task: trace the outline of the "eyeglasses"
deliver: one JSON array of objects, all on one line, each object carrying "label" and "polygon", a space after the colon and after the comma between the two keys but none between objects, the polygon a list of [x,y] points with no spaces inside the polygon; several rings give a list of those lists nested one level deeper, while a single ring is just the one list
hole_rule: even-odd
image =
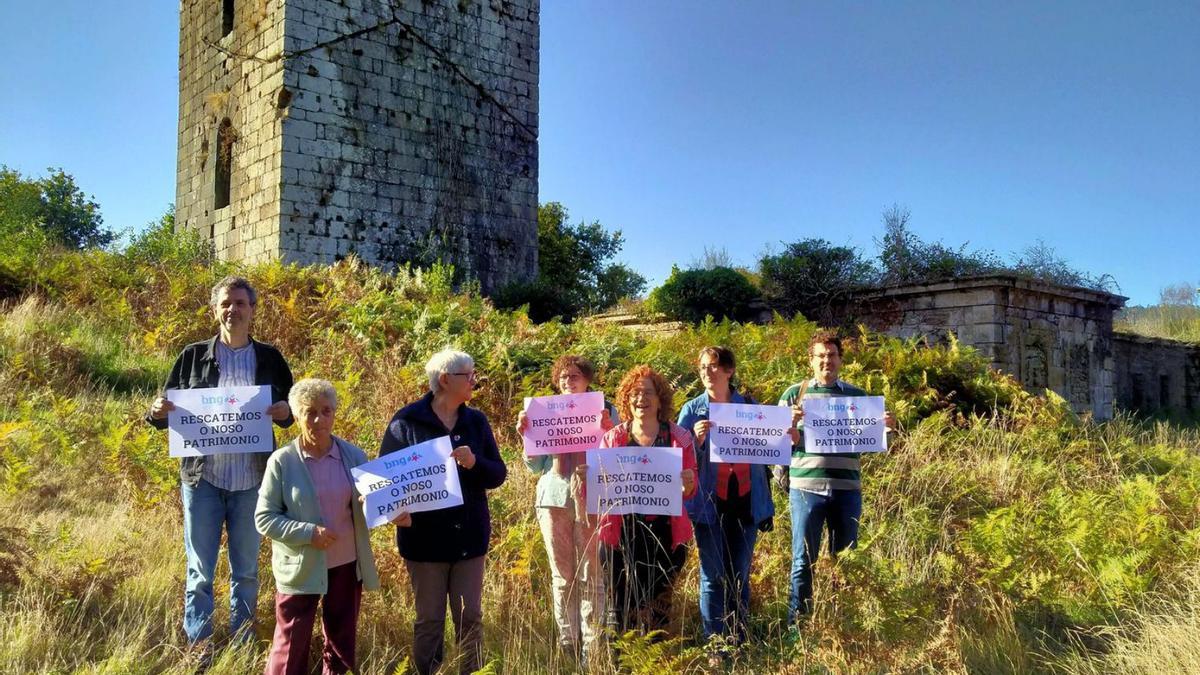
[{"label": "eyeglasses", "polygon": [[450,375],[457,376],[462,376],[467,377],[472,384],[477,383],[479,380],[478,374],[474,371],[469,372],[461,373],[449,373]]}]

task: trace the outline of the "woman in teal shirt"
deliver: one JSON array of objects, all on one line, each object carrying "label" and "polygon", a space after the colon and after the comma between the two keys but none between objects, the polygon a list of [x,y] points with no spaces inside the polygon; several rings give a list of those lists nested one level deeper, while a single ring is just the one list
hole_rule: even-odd
[{"label": "woman in teal shirt", "polygon": [[[582,487],[585,477],[575,470],[587,464],[585,452],[526,457],[525,461],[530,470],[540,476],[537,486],[536,503],[538,518],[551,568],[554,611],[561,647],[566,653],[586,659],[600,633],[604,615],[604,591],[600,566],[595,516],[586,515]],[[577,394],[589,391],[595,374],[593,365],[584,357],[564,354],[552,365],[552,377],[561,394]],[[601,423],[605,432],[620,420],[616,409],[606,401]],[[520,412],[516,431],[523,434],[527,428],[525,413]]]}]

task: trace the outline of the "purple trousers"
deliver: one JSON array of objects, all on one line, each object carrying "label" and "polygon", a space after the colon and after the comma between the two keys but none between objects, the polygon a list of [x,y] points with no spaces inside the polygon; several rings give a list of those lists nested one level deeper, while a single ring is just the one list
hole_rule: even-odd
[{"label": "purple trousers", "polygon": [[308,594],[291,595],[276,592],[276,626],[272,645],[265,670],[265,675],[306,675],[309,671],[308,660],[318,602],[322,605],[321,619],[324,644],[322,656],[324,674],[345,673],[355,668],[356,629],[363,587],[357,577],[356,560],[328,570],[328,589],[326,595]]}]

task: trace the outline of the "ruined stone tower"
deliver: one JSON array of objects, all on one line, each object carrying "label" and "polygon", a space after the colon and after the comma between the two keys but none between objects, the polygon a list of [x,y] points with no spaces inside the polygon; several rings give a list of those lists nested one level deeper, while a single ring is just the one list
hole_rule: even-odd
[{"label": "ruined stone tower", "polygon": [[539,0],[181,0],[180,103],[176,209],[177,226],[193,228],[212,239],[220,259],[255,261],[276,258],[303,263],[330,263],[352,254],[368,263],[389,268],[405,262],[450,261],[490,292],[510,280],[531,278],[537,267],[537,173]]}]

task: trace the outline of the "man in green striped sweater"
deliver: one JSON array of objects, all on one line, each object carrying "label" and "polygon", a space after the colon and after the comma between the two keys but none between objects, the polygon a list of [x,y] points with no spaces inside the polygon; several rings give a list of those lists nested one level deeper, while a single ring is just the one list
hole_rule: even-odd
[{"label": "man in green striped sweater", "polygon": [[[789,625],[812,612],[812,565],[818,555],[824,529],[827,524],[830,535],[830,552],[832,556],[856,543],[862,503],[859,453],[817,454],[805,453],[802,434],[793,450],[787,476],[792,530],[792,560],[789,599]],[[865,391],[840,380],[838,376],[842,363],[842,343],[836,332],[823,330],[815,334],[809,344],[810,363],[814,375],[810,380],[790,386],[780,398],[779,405],[792,407],[794,424],[799,424],[803,418],[802,399],[808,397],[867,396]],[[889,429],[894,426],[891,414],[885,414],[885,424]],[[782,478],[782,467],[778,467],[777,475]]]}]

